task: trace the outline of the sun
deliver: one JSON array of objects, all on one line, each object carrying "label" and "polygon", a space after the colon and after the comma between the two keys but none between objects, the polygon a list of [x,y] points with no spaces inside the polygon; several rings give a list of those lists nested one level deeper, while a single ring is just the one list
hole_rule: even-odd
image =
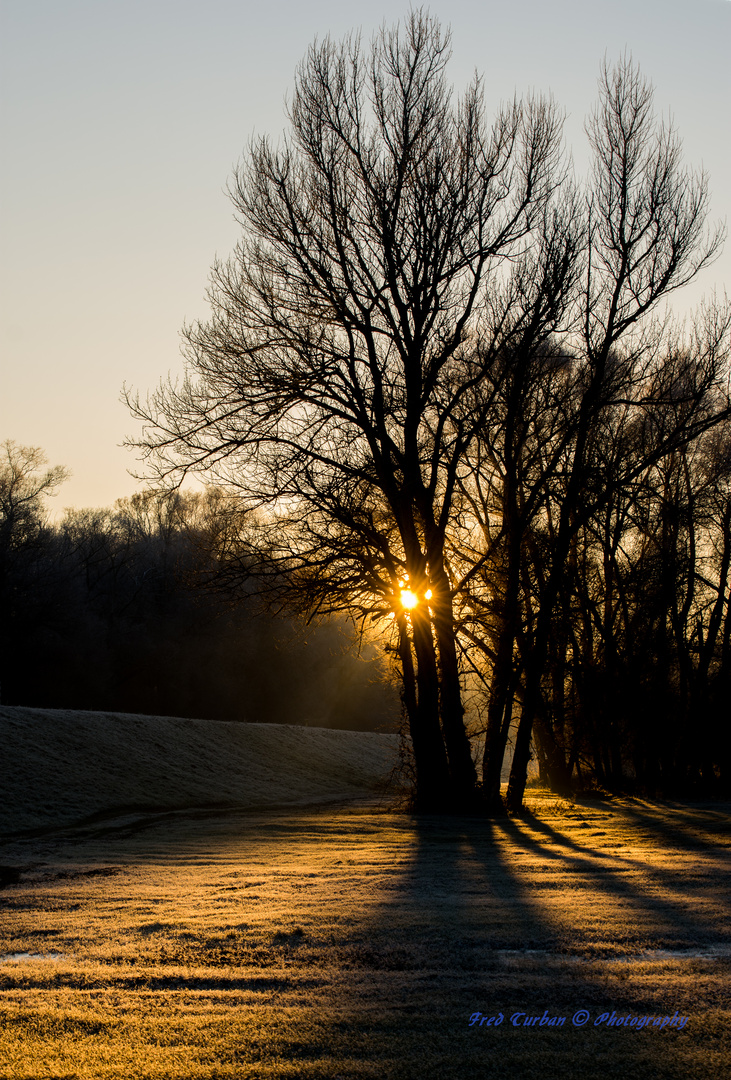
[{"label": "sun", "polygon": [[403,607],[408,610],[415,608],[419,601],[418,596],[413,591],[406,589],[401,589],[401,602]]}]

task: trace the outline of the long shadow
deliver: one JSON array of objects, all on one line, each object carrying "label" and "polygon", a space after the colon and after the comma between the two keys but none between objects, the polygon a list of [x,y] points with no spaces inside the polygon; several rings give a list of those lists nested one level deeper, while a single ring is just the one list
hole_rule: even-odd
[{"label": "long shadow", "polygon": [[[544,956],[555,961],[601,961],[627,958],[656,949],[687,950],[688,957],[700,946],[731,944],[729,905],[717,881],[702,867],[689,877],[685,865],[666,869],[633,857],[595,848],[589,837],[583,845],[545,821],[506,819],[495,820],[416,817],[409,820],[414,839],[410,862],[404,866],[377,910],[371,930],[375,937],[398,916],[400,924],[411,929],[401,942],[402,952],[418,952],[419,938],[429,939],[432,954],[446,964],[449,956],[464,970],[515,962],[515,957]],[[715,890],[715,912],[693,906],[692,899],[707,889]],[[564,894],[556,901],[556,890],[572,890],[573,903]],[[661,848],[655,843],[651,852],[656,858]]]},{"label": "long shadow", "polygon": [[[634,799],[621,801],[620,808],[621,815],[633,821],[638,827],[648,828],[655,834],[661,834],[673,845],[688,851],[708,848],[720,833],[729,836],[731,803],[712,804],[653,803]],[[667,819],[672,815],[672,821]]]},{"label": "long shadow", "polygon": [[[708,920],[697,910],[688,912],[691,889],[700,887],[697,876],[689,878],[684,867],[664,868],[653,866],[652,862],[578,843],[545,821],[532,817],[525,820],[514,820],[505,824],[505,832],[517,843],[525,845],[540,857],[562,862],[567,869],[587,876],[598,894],[612,895],[632,903],[635,909],[655,916],[662,915],[669,927],[684,930],[691,944],[701,935],[710,936],[725,944],[731,941],[731,929],[723,929],[716,920]],[[687,838],[675,830],[665,829],[664,822],[656,823],[636,813],[630,817],[654,832],[664,844],[669,832],[676,848]],[[639,888],[628,879],[628,871],[640,871],[646,880],[676,893],[678,900]],[[705,846],[693,839],[683,844],[683,851],[695,854]],[[716,887],[708,872],[701,877],[701,887]],[[725,926],[731,928],[730,911]],[[655,844],[652,849],[656,854],[660,845]],[[538,839],[530,833],[538,833],[542,839]]]},{"label": "long shadow", "polygon": [[[635,981],[627,980],[628,965],[615,962],[652,957],[652,949],[674,949],[692,958],[694,947],[731,943],[731,922],[693,908],[683,865],[667,872],[631,857],[596,848],[589,836],[583,844],[538,818],[486,820],[415,817],[409,819],[414,841],[410,863],[403,867],[397,885],[374,911],[369,932],[374,939],[393,931],[394,921],[409,930],[400,941],[400,962],[403,972],[420,970],[433,998],[442,999],[445,1012],[460,1010],[465,1025],[470,1010],[508,1015],[508,1010],[558,1010],[568,1017],[578,1007],[588,1008],[594,1018],[604,1011],[657,1013],[664,984],[677,994],[678,981],[668,982],[665,970]],[[697,976],[684,978],[685,993],[695,994]],[[663,894],[656,885],[675,887],[676,899]],[[427,1002],[429,994],[416,988],[413,1000]],[[698,887],[696,876],[690,879],[690,892]],[[659,841],[651,850],[656,857],[661,850]],[[391,954],[385,962],[399,965]],[[628,823],[620,820],[624,837]],[[728,916],[728,900],[722,906]]]}]

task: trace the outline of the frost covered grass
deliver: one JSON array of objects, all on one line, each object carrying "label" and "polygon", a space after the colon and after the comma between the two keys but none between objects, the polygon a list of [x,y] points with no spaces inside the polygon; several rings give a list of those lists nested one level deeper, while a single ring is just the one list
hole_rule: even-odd
[{"label": "frost covered grass", "polygon": [[[1,860],[22,871],[0,895],[0,956],[32,955],[0,961],[2,1012],[0,1075],[4,1078],[314,1078],[407,1078],[536,1077],[725,1078],[731,1058],[729,872],[729,807],[653,804],[630,800],[572,806],[538,793],[531,796],[533,816],[495,821],[408,817],[371,805],[260,813],[164,816],[95,836],[89,829],[44,839],[15,840]],[[593,1026],[600,1014],[670,1016],[676,1011],[689,1019],[684,1030]],[[510,1025],[513,1012],[542,1017],[546,1013],[567,1018],[563,1027]],[[497,1028],[468,1024],[475,1012],[506,1017]],[[570,1019],[581,1008],[592,1018],[578,1029]]]},{"label": "frost covered grass", "polygon": [[0,744],[3,748],[2,798],[0,802],[0,839],[30,830],[42,831],[100,817],[132,816],[155,811],[210,807],[246,808],[317,803],[350,798],[384,788],[397,758],[397,735],[270,724],[251,724],[118,713],[0,706]]}]

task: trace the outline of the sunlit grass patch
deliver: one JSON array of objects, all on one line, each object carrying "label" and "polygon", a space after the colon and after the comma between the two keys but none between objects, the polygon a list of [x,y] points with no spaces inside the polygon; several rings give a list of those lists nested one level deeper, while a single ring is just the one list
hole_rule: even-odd
[{"label": "sunlit grass patch", "polygon": [[45,1013],[28,1009],[24,1015],[10,1016],[1,1041],[5,1076],[139,1077],[390,1077],[397,1078],[487,1076],[588,1076],[672,1077],[723,1076],[723,1046],[728,1037],[728,1020],[720,1013],[710,1013],[704,1026],[702,1060],[697,1039],[676,1033],[575,1030],[529,1031],[506,1027],[494,1032],[470,1030],[453,1007],[435,1012],[422,997],[406,1009],[396,1001],[352,1009],[325,1001],[318,1007],[290,1007],[286,1002],[248,1007],[218,995],[140,994],[132,1003],[98,997],[85,1004],[64,994],[47,1001]]},{"label": "sunlit grass patch", "polygon": [[[43,862],[2,893],[0,953],[35,952],[62,956],[0,962],[0,1077],[174,1080],[229,1078],[463,1080],[474,1077],[627,1077],[725,1080],[730,1047],[728,986],[731,968],[725,811],[627,803],[583,804],[519,820],[458,820],[344,811],[188,823],[45,851]],[[595,1016],[608,1009],[664,1015],[679,1010],[690,1018],[685,1031],[650,1032],[571,1026],[570,1018],[580,1006]],[[507,1019],[513,1009],[541,1015],[546,1007],[567,1017],[562,1029],[514,1029]],[[468,1019],[475,1010],[504,1012],[500,1029],[470,1029]],[[117,871],[103,876],[80,872],[102,865]]]}]

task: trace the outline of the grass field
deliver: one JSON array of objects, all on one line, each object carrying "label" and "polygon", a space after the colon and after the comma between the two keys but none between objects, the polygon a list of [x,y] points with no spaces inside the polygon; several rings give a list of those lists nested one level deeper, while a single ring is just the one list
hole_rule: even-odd
[{"label": "grass field", "polygon": [[[253,1078],[342,1078],[465,1080],[472,1077],[541,1078],[724,1078],[731,1075],[731,941],[728,806],[657,804],[629,800],[569,805],[533,792],[530,817],[495,821],[411,817],[371,804],[266,812],[176,813],[10,842],[1,859],[22,873],[0,893],[1,1078]],[[622,1018],[688,1017],[685,1025],[632,1027],[594,1023],[604,1013]],[[514,1015],[565,1018],[563,1025],[512,1025]],[[477,1013],[505,1018],[497,1027],[468,1022]],[[571,1019],[582,1008],[590,1015],[585,1026],[575,1027]]]}]

